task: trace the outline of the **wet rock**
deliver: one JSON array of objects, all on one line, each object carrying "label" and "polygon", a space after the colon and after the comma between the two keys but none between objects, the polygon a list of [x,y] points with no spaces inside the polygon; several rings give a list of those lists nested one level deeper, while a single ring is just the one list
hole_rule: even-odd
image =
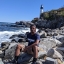
[{"label": "wet rock", "polygon": [[17,34],[19,35],[12,35],[10,38],[12,43],[13,42],[22,42],[26,40],[24,39],[26,35],[22,34]]},{"label": "wet rock", "polygon": [[21,38],[17,41],[20,42],[26,42],[25,38]]},{"label": "wet rock", "polygon": [[14,23],[17,25],[25,25],[27,23],[24,21],[20,21],[18,22]]},{"label": "wet rock", "polygon": [[18,42],[14,39],[12,39],[11,42]]},{"label": "wet rock", "polygon": [[20,38],[22,37],[18,38],[20,37],[16,37],[12,39],[11,38],[11,42],[26,42],[26,38]]},{"label": "wet rock", "polygon": [[30,33],[28,32],[26,32],[26,35]]},{"label": "wet rock", "polygon": [[11,39],[17,37],[19,35],[15,34],[17,35],[13,35],[8,39]]},{"label": "wet rock", "polygon": [[11,42],[16,41],[14,42],[18,42],[19,38],[17,37],[16,37],[12,39]]},{"label": "wet rock", "polygon": [[25,34],[19,34],[18,37],[21,38],[25,38]]}]

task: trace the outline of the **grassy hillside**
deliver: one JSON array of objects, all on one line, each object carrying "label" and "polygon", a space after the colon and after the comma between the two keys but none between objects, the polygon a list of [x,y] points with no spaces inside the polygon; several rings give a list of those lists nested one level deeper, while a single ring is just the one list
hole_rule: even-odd
[{"label": "grassy hillside", "polygon": [[41,17],[39,18],[43,18],[47,20],[52,20],[56,19],[61,16],[62,17],[64,17],[64,7],[60,8],[56,10],[52,10],[47,12],[45,12],[39,16]]}]

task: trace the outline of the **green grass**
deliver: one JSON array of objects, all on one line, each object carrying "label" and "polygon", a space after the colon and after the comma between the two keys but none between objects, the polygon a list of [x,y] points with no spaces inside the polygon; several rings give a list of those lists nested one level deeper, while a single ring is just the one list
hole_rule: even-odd
[{"label": "green grass", "polygon": [[64,18],[64,7],[60,8],[56,10],[52,10],[47,12],[45,12],[39,16],[41,17],[39,18],[43,18],[47,20],[53,20],[57,17],[59,16],[63,16]]}]

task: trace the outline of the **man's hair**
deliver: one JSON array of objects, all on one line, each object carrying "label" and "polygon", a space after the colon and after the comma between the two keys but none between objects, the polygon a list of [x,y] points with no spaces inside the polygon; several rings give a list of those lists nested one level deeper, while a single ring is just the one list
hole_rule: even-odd
[{"label": "man's hair", "polygon": [[30,24],[30,28],[32,28],[34,26],[36,29],[36,25],[32,24],[31,26]]}]

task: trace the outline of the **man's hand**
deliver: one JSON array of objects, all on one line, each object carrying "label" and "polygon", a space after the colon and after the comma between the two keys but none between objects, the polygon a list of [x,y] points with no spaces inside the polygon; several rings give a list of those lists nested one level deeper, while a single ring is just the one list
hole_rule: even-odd
[{"label": "man's hand", "polygon": [[30,46],[27,46],[24,51],[28,53],[29,54],[33,54],[32,49]]},{"label": "man's hand", "polygon": [[26,46],[25,51],[26,51],[31,47],[28,46]]}]

